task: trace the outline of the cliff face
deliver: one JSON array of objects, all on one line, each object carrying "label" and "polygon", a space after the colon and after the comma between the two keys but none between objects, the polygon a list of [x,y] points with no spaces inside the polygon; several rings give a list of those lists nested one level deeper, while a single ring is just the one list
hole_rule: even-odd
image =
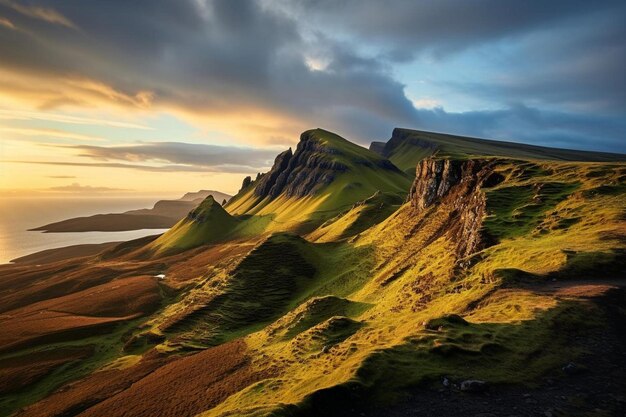
[{"label": "cliff face", "polygon": [[459,257],[466,256],[480,249],[484,242],[480,232],[486,211],[486,202],[485,195],[480,189],[484,186],[492,186],[500,180],[497,174],[492,173],[496,162],[484,160],[453,160],[428,158],[421,161],[417,166],[416,177],[411,189],[408,199],[416,214],[422,214],[431,207],[439,203],[437,216],[446,216],[445,223],[446,227],[440,230],[441,234],[446,234],[457,243]]},{"label": "cliff face", "polygon": [[388,160],[373,161],[364,159],[354,159],[340,150],[324,143],[316,137],[310,130],[302,134],[296,149],[293,153],[290,149],[278,155],[271,170],[260,178],[259,182],[255,189],[254,194],[259,197],[269,197],[274,198],[282,194],[288,197],[302,197],[314,194],[318,190],[329,184],[339,175],[349,170],[352,164],[375,168],[399,171]]}]

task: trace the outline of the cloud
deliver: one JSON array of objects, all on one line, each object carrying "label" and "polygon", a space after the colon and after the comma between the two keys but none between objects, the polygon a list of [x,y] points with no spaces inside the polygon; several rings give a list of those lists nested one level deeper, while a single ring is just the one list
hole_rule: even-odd
[{"label": "cloud", "polygon": [[106,161],[121,161],[137,163],[164,163],[199,168],[203,170],[212,170],[217,172],[230,171],[240,166],[244,173],[253,170],[263,170],[269,168],[277,153],[277,149],[264,149],[175,142],[150,142],[119,146],[72,145],[62,147],[77,151],[79,156],[92,159]]},{"label": "cloud", "polygon": [[48,178],[59,179],[72,179],[76,178],[76,176],[62,175],[50,175],[52,176],[48,176]]},{"label": "cloud", "polygon": [[276,155],[281,149],[269,149],[184,143],[180,142],[149,142],[118,146],[70,145],[45,145],[74,151],[78,157],[91,160],[90,162],[55,161],[19,160],[5,160],[0,162],[36,164],[43,165],[128,169],[149,172],[212,172],[249,174],[266,171],[271,165]]},{"label": "cloud", "polygon": [[133,190],[119,188],[101,187],[91,186],[87,185],[83,186],[78,183],[73,183],[69,185],[52,187],[46,190],[57,192],[70,193],[105,193],[110,192],[129,191]]},{"label": "cloud", "polygon": [[239,166],[230,166],[226,165],[215,167],[211,167],[187,165],[173,165],[169,164],[163,165],[149,165],[118,163],[102,163],[51,161],[23,160],[0,160],[0,162],[9,163],[60,166],[67,166],[93,168],[106,168],[125,169],[156,173],[177,173],[181,172],[196,173],[207,173],[212,172],[246,174],[256,173],[261,171],[253,167]]},{"label": "cloud", "polygon": [[80,125],[94,125],[130,129],[153,130],[151,127],[134,123],[123,122],[116,120],[96,119],[62,114],[58,114],[50,112],[40,112],[19,110],[7,109],[0,109],[0,119],[13,120],[37,120]]},{"label": "cloud", "polygon": [[42,137],[40,136],[62,139],[70,139],[78,141],[102,141],[106,139],[96,136],[76,133],[58,129],[36,128],[0,127],[0,132],[12,133],[24,136],[35,137]]},{"label": "cloud", "polygon": [[462,0],[445,0],[416,2],[412,0],[390,0],[383,2],[375,0],[307,0],[296,2],[281,0],[271,2],[278,3],[283,10],[327,32],[339,33],[356,41],[380,48],[387,57],[401,61],[412,59],[417,53],[428,52],[438,56],[444,56],[464,49],[545,29],[553,29],[569,19],[605,11],[614,12],[624,8],[621,0],[610,0],[592,3],[584,0],[553,0],[548,2],[539,0],[512,3],[498,0],[480,0],[469,2]]},{"label": "cloud", "polygon": [[623,139],[622,132],[626,131],[626,121],[606,116],[598,116],[590,114],[574,114],[565,112],[540,110],[520,104],[505,109],[486,111],[472,111],[460,113],[447,112],[442,108],[420,110],[416,123],[420,129],[526,143],[538,145],[588,150],[598,150],[610,152],[626,153],[626,143]]},{"label": "cloud", "polygon": [[[410,0],[281,1],[183,0],[152,0],[92,2],[61,2],[42,0],[35,6],[1,0],[0,14],[21,31],[0,28],[0,94],[42,109],[109,108],[141,114],[162,111],[178,114],[207,129],[249,144],[294,142],[300,131],[320,125],[361,143],[387,136],[394,126],[421,128],[433,126],[467,135],[483,132],[491,136],[539,141],[544,145],[621,149],[626,130],[622,122],[626,112],[623,72],[626,48],[622,21],[626,8],[623,1],[590,2],[579,0],[504,2],[497,0],[445,0],[421,2]],[[128,157],[161,159],[166,163],[149,167],[119,158],[134,169],[252,170],[261,167],[260,162],[233,163],[164,160],[161,152],[148,147],[127,149]],[[407,97],[407,88],[419,78],[428,78],[431,91],[410,91],[415,103]],[[122,151],[82,149],[88,158],[119,157]],[[418,108],[438,103],[460,109],[456,112]],[[448,102],[448,96],[472,104],[463,106]],[[169,150],[181,158],[181,148]],[[68,27],[80,28],[80,36]]]},{"label": "cloud", "polygon": [[8,19],[5,18],[0,16],[0,26],[4,26],[6,28],[12,29],[16,29],[15,25]]},{"label": "cloud", "polygon": [[63,26],[74,29],[77,29],[76,25],[58,12],[51,8],[24,5],[10,0],[0,0],[0,3],[28,17],[41,20],[46,22]]}]

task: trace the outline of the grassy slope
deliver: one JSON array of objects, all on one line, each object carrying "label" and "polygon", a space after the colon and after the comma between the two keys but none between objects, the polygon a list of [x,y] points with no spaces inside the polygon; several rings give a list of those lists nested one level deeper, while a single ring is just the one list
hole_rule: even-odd
[{"label": "grassy slope", "polygon": [[532,160],[590,161],[603,162],[626,162],[626,155],[597,152],[590,152],[552,148],[509,142],[482,139],[415,130],[394,128],[394,133],[385,151],[391,161],[405,172],[414,173],[414,168],[418,161],[435,153],[440,157],[463,158],[482,156],[494,156]]},{"label": "grassy slope", "polygon": [[[505,222],[513,211],[518,214],[512,233],[496,234],[497,243],[482,252],[466,270],[457,270],[453,240],[439,239],[425,246],[424,239],[439,217],[437,212],[426,214],[433,224],[414,232],[411,210],[406,205],[385,221],[362,235],[348,248],[367,251],[370,261],[354,265],[342,254],[328,253],[324,261],[333,265],[329,273],[318,273],[316,279],[323,282],[343,271],[342,262],[355,267],[364,284],[353,291],[340,293],[342,298],[369,307],[359,313],[345,313],[334,303],[328,303],[328,313],[309,313],[321,321],[313,327],[292,325],[293,330],[287,338],[276,338],[276,330],[311,307],[306,303],[274,324],[247,337],[249,346],[271,359],[270,364],[283,367],[282,377],[262,382],[232,397],[206,415],[223,415],[229,410],[237,410],[238,415],[255,415],[305,413],[310,394],[345,382],[356,391],[365,389],[368,397],[387,402],[404,388],[436,380],[444,375],[454,378],[484,378],[493,383],[527,383],[575,358],[580,352],[569,340],[571,332],[582,332],[601,324],[601,314],[584,302],[562,300],[524,288],[506,273],[512,268],[522,270],[539,281],[559,271],[563,280],[589,279],[588,271],[615,263],[626,245],[623,239],[606,239],[610,234],[626,233],[623,214],[626,198],[624,188],[625,165],[537,162],[522,176],[517,162],[503,161],[498,169],[507,179],[486,193],[494,198],[490,206],[491,220],[484,227],[492,230],[495,219],[503,213]],[[521,193],[510,201],[498,195],[527,187],[541,190],[535,194]],[[573,254],[588,261],[585,268],[572,268]],[[445,318],[450,313],[462,314],[467,321]],[[316,295],[338,296],[332,287]],[[305,404],[300,411],[283,405],[287,403]],[[254,364],[264,370],[269,361],[260,359]],[[322,346],[333,346],[327,353],[322,353]],[[554,189],[544,184],[565,184]],[[324,403],[323,395],[315,400]]]},{"label": "grassy slope", "polygon": [[347,166],[346,172],[339,173],[332,182],[314,195],[304,198],[290,198],[282,195],[272,200],[257,201],[251,187],[232,199],[225,207],[232,215],[255,215],[256,218],[244,226],[244,232],[249,227],[255,231],[273,231],[296,230],[300,228],[312,230],[313,228],[359,201],[364,200],[379,191],[400,195],[404,195],[410,187],[410,179],[395,170],[380,168],[383,158],[367,149],[352,143],[337,135],[321,129],[304,132],[309,135],[310,140],[314,140],[327,149],[323,156],[327,161],[335,161]]},{"label": "grassy slope", "polygon": [[[198,262],[188,258],[163,258],[168,273],[164,284],[178,288],[178,296],[141,328],[132,330],[137,336],[156,335],[158,353],[175,355],[242,337],[251,353],[251,366],[261,375],[274,375],[239,391],[204,414],[208,416],[325,415],[314,408],[324,404],[324,395],[338,394],[337,407],[354,394],[378,403],[394,400],[405,388],[437,381],[443,374],[453,378],[484,378],[493,383],[527,383],[577,357],[580,351],[568,338],[602,324],[602,317],[590,304],[533,290],[529,285],[556,277],[560,280],[595,279],[599,268],[623,279],[624,219],[626,172],[625,164],[501,160],[497,169],[506,179],[495,187],[485,190],[489,214],[483,226],[493,244],[459,267],[454,239],[435,236],[445,214],[455,207],[440,206],[417,215],[407,203],[399,207],[393,192],[366,199],[382,186],[400,190],[395,180],[389,182],[362,172],[339,177],[320,195],[297,201],[279,199],[252,207],[251,188],[235,198],[227,210],[240,216],[223,229],[215,229],[213,222],[190,226],[191,247],[209,237],[215,241],[234,236],[246,240],[249,250],[229,252],[229,246],[244,246],[243,240],[197,250]],[[293,235],[280,233],[268,238],[260,236],[275,230],[295,229],[308,221],[314,226],[328,220],[305,240]],[[342,194],[336,191],[365,178],[373,182],[363,193]],[[340,148],[346,144],[322,131],[320,139]],[[182,235],[179,230],[173,230],[165,241],[179,242]],[[113,365],[125,355],[116,351],[109,359]]]},{"label": "grassy slope", "polygon": [[232,233],[238,222],[223,209],[220,204],[216,202],[212,196],[208,196],[197,208],[190,212],[190,215],[184,218],[150,245],[150,247],[158,253],[161,253],[173,250],[183,250],[192,248],[204,244],[216,242],[225,238]]}]

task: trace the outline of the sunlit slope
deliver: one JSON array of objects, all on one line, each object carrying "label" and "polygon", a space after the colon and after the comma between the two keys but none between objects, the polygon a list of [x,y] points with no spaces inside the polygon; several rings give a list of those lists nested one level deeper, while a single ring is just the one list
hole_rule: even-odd
[{"label": "sunlit slope", "polygon": [[347,210],[328,220],[312,232],[307,235],[307,239],[318,242],[328,242],[337,241],[355,236],[364,231],[383,221],[395,212],[406,200],[397,194],[376,192],[375,194],[362,201],[355,203]]},{"label": "sunlit slope", "polygon": [[199,206],[192,211],[169,230],[148,246],[160,253],[167,250],[182,250],[192,248],[204,244],[213,243],[224,239],[231,234],[238,224],[238,220],[227,213],[218,202],[216,202],[212,196],[208,196]]},{"label": "sunlit slope", "polygon": [[[258,383],[236,394],[204,416],[242,415],[251,416],[280,415],[337,415],[359,404],[382,404],[395,398],[405,388],[440,380],[445,375],[452,379],[481,378],[492,384],[527,383],[577,358],[581,351],[571,340],[601,327],[603,312],[589,302],[574,297],[560,298],[540,289],[556,279],[575,286],[579,280],[625,279],[626,227],[623,216],[626,205],[626,168],[623,164],[567,163],[550,162],[522,163],[509,160],[480,159],[451,162],[447,170],[459,174],[432,182],[432,176],[418,177],[424,187],[414,186],[410,201],[383,222],[360,234],[345,249],[367,253],[368,262],[355,262],[348,257],[333,266],[331,274],[342,274],[347,267],[360,285],[347,293],[321,292],[269,326],[245,339],[258,356],[253,365],[261,372],[274,365],[281,369],[275,377]],[[422,172],[434,172],[442,161],[424,160]]]},{"label": "sunlit slope", "polygon": [[561,149],[510,142],[483,139],[407,129],[395,128],[388,142],[381,149],[381,144],[375,147],[381,155],[388,158],[403,171],[412,172],[416,164],[422,159],[435,154],[440,157],[463,158],[492,156],[522,159],[530,159],[564,161],[611,162],[626,162],[626,155],[618,154]]},{"label": "sunlit slope", "polygon": [[410,187],[410,179],[386,159],[333,133],[320,129],[303,132],[295,152],[287,151],[278,156],[272,170],[243,190],[226,205],[226,209],[233,215],[253,215],[267,219],[268,223],[263,226],[266,230],[283,230],[298,227],[310,230],[327,219],[348,208],[354,203],[364,200],[379,191],[404,196]]},{"label": "sunlit slope", "polygon": [[[455,384],[465,379],[484,379],[489,385],[513,387],[563,377],[562,367],[571,361],[585,365],[586,351],[607,342],[608,312],[626,320],[611,287],[626,282],[626,163],[574,162],[464,155],[458,158],[426,157],[413,168],[415,180],[404,189],[377,192],[381,181],[357,199],[325,195],[342,176],[387,164],[381,157],[356,163],[371,154],[348,146],[332,135],[328,149],[313,132],[313,141],[278,159],[270,180],[252,182],[225,210],[210,199],[159,240],[161,247],[196,249],[157,252],[153,257],[89,259],[90,269],[107,260],[110,276],[161,275],[158,283],[163,295],[162,305],[132,329],[121,328],[111,335],[116,349],[95,353],[91,363],[102,364],[91,374],[62,369],[8,397],[4,403],[16,410],[49,394],[48,399],[17,415],[71,415],[76,409],[87,415],[125,416],[125,404],[131,404],[134,417],[151,417],[157,409],[164,415],[243,416],[354,416],[390,405],[408,391],[432,389],[436,396],[444,376]],[[19,353],[31,355],[66,345],[52,343]],[[59,271],[34,269],[34,274],[64,276]],[[17,304],[21,288],[4,295]],[[72,339],[73,348],[95,341]],[[352,167],[344,170],[346,154],[351,155]],[[390,167],[390,178],[406,178]],[[574,406],[597,408],[581,399]],[[342,205],[324,206],[340,197]],[[74,291],[70,281],[62,292]],[[603,339],[588,339],[601,332]],[[39,295],[41,284],[31,287]],[[13,358],[0,355],[5,364]]]}]

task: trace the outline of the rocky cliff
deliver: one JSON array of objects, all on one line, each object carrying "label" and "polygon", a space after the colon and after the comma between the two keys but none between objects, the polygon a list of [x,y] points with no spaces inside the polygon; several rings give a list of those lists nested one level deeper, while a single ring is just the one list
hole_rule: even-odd
[{"label": "rocky cliff", "polygon": [[[390,161],[372,155],[372,158],[356,157],[351,149],[344,149],[329,142],[319,134],[320,129],[303,132],[294,153],[290,149],[278,155],[271,170],[260,178],[254,192],[256,196],[274,198],[282,194],[288,197],[302,197],[315,194],[318,190],[331,183],[337,176],[350,170],[356,166],[372,168],[378,168],[388,171],[400,172]],[[349,144],[352,148],[357,146]]]},{"label": "rocky cliff", "polygon": [[438,215],[447,216],[445,229],[441,230],[442,234],[446,234],[458,243],[458,256],[466,256],[478,250],[484,242],[480,232],[486,211],[486,200],[481,188],[485,186],[493,186],[502,179],[498,174],[492,173],[497,162],[492,160],[456,160],[428,158],[420,161],[416,169],[416,177],[409,193],[408,199],[416,214],[422,214],[431,207],[439,203]]}]

